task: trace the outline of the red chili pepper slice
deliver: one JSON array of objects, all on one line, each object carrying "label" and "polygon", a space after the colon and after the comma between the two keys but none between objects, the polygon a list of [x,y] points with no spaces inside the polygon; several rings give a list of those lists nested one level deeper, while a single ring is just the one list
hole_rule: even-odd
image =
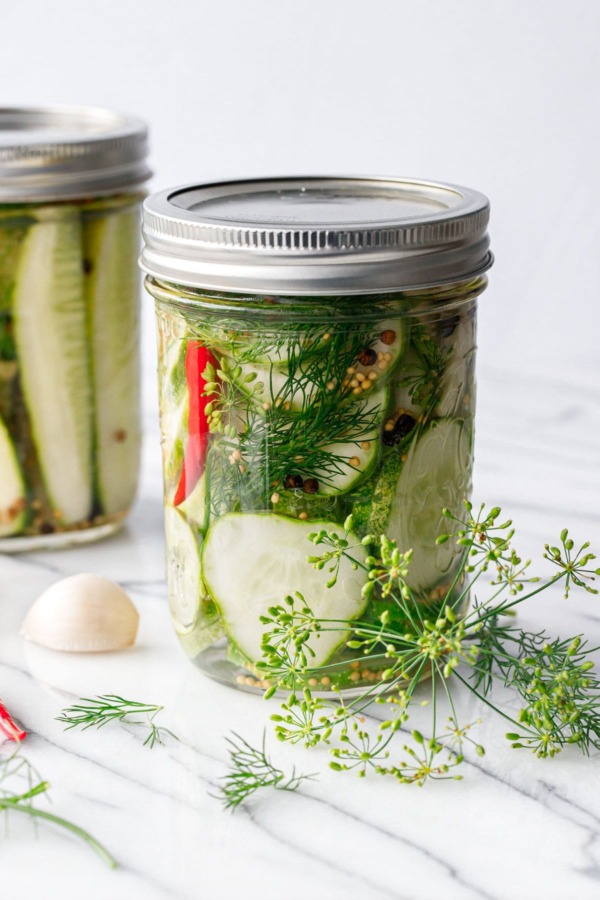
[{"label": "red chili pepper slice", "polygon": [[209,430],[206,412],[206,407],[215,395],[205,396],[203,392],[208,381],[202,376],[209,362],[216,370],[218,366],[218,361],[209,349],[198,342],[190,341],[187,346],[185,364],[186,380],[189,398],[188,431],[181,476],[174,498],[174,505],[178,506],[191,494],[204,471],[208,446]]},{"label": "red chili pepper slice", "polygon": [[14,720],[4,705],[0,702],[0,731],[7,739],[15,741],[21,741],[26,737],[26,733]]}]

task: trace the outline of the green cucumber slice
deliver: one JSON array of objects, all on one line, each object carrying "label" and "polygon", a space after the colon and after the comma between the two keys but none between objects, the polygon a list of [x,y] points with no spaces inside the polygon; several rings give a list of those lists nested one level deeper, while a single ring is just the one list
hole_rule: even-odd
[{"label": "green cucumber slice", "polygon": [[442,417],[448,417],[455,416],[460,411],[469,388],[476,349],[475,322],[474,317],[464,314],[450,338],[444,341],[444,347],[447,347],[448,358],[440,380],[440,394],[436,409],[436,414]]},{"label": "green cucumber slice", "polygon": [[338,471],[319,481],[321,494],[334,495],[344,493],[355,487],[371,473],[377,464],[380,453],[380,443],[381,423],[387,408],[389,397],[387,389],[383,388],[367,395],[365,399],[353,401],[357,409],[357,416],[373,416],[373,427],[365,432],[359,441],[331,443],[324,448],[325,452],[332,453],[336,459]]},{"label": "green cucumber slice", "polygon": [[[315,399],[317,391],[314,385],[309,382],[305,382],[304,387],[296,386],[297,382],[292,378],[287,370],[278,369],[274,365],[265,367],[252,363],[245,363],[239,366],[241,373],[236,383],[241,392],[250,397],[258,406],[275,404],[283,406],[284,410],[292,412],[298,412],[305,408]],[[252,375],[252,381],[248,380]]]},{"label": "green cucumber slice", "polygon": [[301,514],[303,519],[311,520],[334,519],[344,515],[339,511],[340,504],[337,496],[333,495],[321,496],[317,494],[308,494],[300,490],[282,490],[272,495],[271,500],[273,511],[280,515],[298,519]]},{"label": "green cucumber slice", "polygon": [[386,383],[395,371],[405,353],[408,343],[408,330],[406,324],[401,320],[397,319],[383,320],[377,324],[378,336],[365,348],[372,351],[377,355],[375,361],[370,364],[365,364],[360,361],[360,356],[353,364],[354,372],[367,376],[372,373],[377,377],[373,381],[375,387],[379,387]]},{"label": "green cucumber slice", "polygon": [[456,516],[461,513],[463,500],[469,496],[471,487],[472,462],[469,430],[461,420],[442,419],[432,421],[412,443],[401,471],[393,501],[386,532],[389,538],[396,539],[401,550],[414,550],[407,582],[416,593],[431,587],[449,577],[455,563],[461,554],[452,540],[440,545],[435,542],[439,534],[448,533],[452,521],[442,516],[442,508],[449,508]]},{"label": "green cucumber slice", "polygon": [[185,342],[180,340],[175,340],[167,345],[162,353],[160,364],[162,372],[161,377],[161,401],[177,404],[182,400],[187,391],[185,364],[187,346]]},{"label": "green cucumber slice", "polygon": [[139,220],[136,211],[122,211],[86,222],[84,229],[84,255],[91,271],[85,280],[90,318],[95,422],[96,476],[98,498],[105,514],[110,515],[126,511],[133,501],[137,486],[139,462],[140,434],[139,408],[140,380],[138,351],[139,335],[139,292],[137,271],[134,264],[138,251]]},{"label": "green cucumber slice", "polygon": [[[300,592],[318,618],[352,620],[361,615],[367,605],[360,591],[365,580],[347,559],[341,559],[337,582],[331,589],[325,586],[331,574],[326,570],[317,571],[307,562],[312,550],[307,534],[320,529],[342,533],[342,527],[332,522],[303,522],[269,513],[230,513],[220,518],[210,527],[203,545],[202,564],[206,586],[220,611],[223,624],[232,641],[252,663],[261,659],[261,639],[265,629],[259,616],[266,615],[269,607],[282,603],[287,595]],[[348,637],[348,632],[331,630],[310,638],[309,645],[315,653],[311,665],[317,667],[324,664]],[[367,552],[360,544],[354,552],[357,559],[364,560]],[[351,534],[349,540],[352,545],[355,539]]]},{"label": "green cucumber slice", "polygon": [[201,653],[219,641],[225,633],[220,621],[215,605],[211,600],[199,605],[199,613],[197,621],[193,628],[185,633],[177,632],[178,639],[186,655],[193,660]]},{"label": "green cucumber slice", "polygon": [[207,472],[205,471],[188,497],[178,506],[178,510],[184,515],[188,522],[192,523],[202,534],[208,529],[210,505],[208,491],[208,483]]},{"label": "green cucumber slice", "polygon": [[276,368],[286,369],[291,355],[300,356],[305,359],[311,358],[326,346],[327,342],[321,339],[327,330],[322,327],[318,328],[314,326],[305,334],[296,333],[284,340],[280,333],[266,334],[262,332],[243,335],[237,334],[236,339],[221,343],[221,350],[232,355],[237,362],[252,364],[268,369],[272,365]]},{"label": "green cucumber slice", "polygon": [[0,359],[12,358],[12,356],[6,353],[6,347],[13,343],[9,340],[10,333],[3,334],[2,327],[2,316],[10,316],[15,277],[21,246],[30,225],[33,221],[30,214],[22,208],[11,215],[7,209],[2,210],[0,221]]},{"label": "green cucumber slice", "polygon": [[24,527],[26,520],[26,496],[25,485],[19,465],[15,448],[5,424],[0,417],[0,537],[6,537],[20,532]]},{"label": "green cucumber slice", "polygon": [[166,499],[171,502],[179,481],[184,457],[187,433],[189,406],[187,393],[177,406],[169,403],[161,403],[160,414],[160,429]]},{"label": "green cucumber slice", "polygon": [[388,533],[388,525],[398,486],[398,480],[404,463],[402,459],[403,451],[399,448],[395,448],[385,453],[380,469],[362,485],[353,498],[352,514],[353,526],[361,538],[368,534],[373,536],[376,541],[380,535]]},{"label": "green cucumber slice", "polygon": [[434,377],[429,372],[425,362],[416,349],[411,345],[407,350],[402,362],[401,370],[398,371],[392,389],[393,408],[398,411],[402,409],[417,418],[424,410],[427,405],[427,398],[431,395],[435,385]]},{"label": "green cucumber slice", "polygon": [[20,375],[40,466],[49,498],[61,521],[67,524],[88,518],[92,508],[92,418],[86,307],[83,284],[81,226],[77,219],[65,216],[59,219],[42,221],[32,226],[24,240],[18,266],[13,300],[15,337],[20,366]]},{"label": "green cucumber slice", "polygon": [[195,655],[223,635],[223,629],[218,627],[217,612],[207,594],[202,577],[201,556],[202,536],[194,526],[189,524],[178,510],[168,506],[165,510],[165,530],[167,543],[166,563],[170,613],[176,631],[180,639],[187,635],[186,646],[191,653],[192,645],[195,649]]}]

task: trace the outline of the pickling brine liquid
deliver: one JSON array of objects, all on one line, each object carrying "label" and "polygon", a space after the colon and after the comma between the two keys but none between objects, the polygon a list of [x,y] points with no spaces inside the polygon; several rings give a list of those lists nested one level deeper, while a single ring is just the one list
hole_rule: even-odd
[{"label": "pickling brine liquid", "polygon": [[[367,575],[361,565],[369,554],[376,556],[382,533],[413,553],[406,582],[416,599],[428,607],[445,598],[462,563],[454,541],[438,544],[435,539],[452,525],[441,509],[460,513],[471,488],[475,386],[474,379],[476,298],[487,282],[480,279],[426,291],[344,298],[233,297],[177,288],[147,278],[147,287],[157,301],[160,403],[170,608],[177,634],[188,655],[209,675],[251,690],[265,687],[258,667],[265,626],[260,617],[298,591],[319,619],[377,623],[390,602],[376,591],[365,600],[362,590]],[[382,679],[386,661],[380,647],[359,661],[346,645],[349,631],[325,629],[313,646],[311,686],[349,690]],[[343,557],[332,586],[329,567],[317,568],[307,560],[319,552],[308,536],[322,531],[346,534],[357,565]],[[390,615],[401,615],[392,604]]]},{"label": "pickling brine liquid", "polygon": [[86,541],[112,532],[122,522],[134,498],[137,485],[140,442],[139,401],[139,287],[136,262],[138,252],[140,193],[86,201],[0,206],[0,550],[7,552]]}]

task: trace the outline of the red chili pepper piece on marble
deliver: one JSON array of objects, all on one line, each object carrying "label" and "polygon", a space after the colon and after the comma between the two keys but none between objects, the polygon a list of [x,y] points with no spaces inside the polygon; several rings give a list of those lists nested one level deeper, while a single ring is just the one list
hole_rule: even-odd
[{"label": "red chili pepper piece on marble", "polygon": [[219,363],[210,350],[198,342],[190,341],[187,346],[185,364],[186,380],[189,398],[188,431],[181,476],[174,498],[174,505],[178,506],[191,494],[204,471],[208,446],[209,430],[206,408],[214,395],[205,396],[203,392],[208,381],[202,376],[208,363],[216,370]]},{"label": "red chili pepper piece on marble", "polygon": [[21,741],[26,737],[26,733],[14,720],[4,705],[0,701],[0,733],[4,735],[7,739],[15,741]]}]

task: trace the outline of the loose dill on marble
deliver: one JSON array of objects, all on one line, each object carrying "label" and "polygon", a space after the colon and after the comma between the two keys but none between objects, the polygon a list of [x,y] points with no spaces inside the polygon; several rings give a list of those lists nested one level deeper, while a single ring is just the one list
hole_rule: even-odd
[{"label": "loose dill on marble", "polygon": [[314,779],[314,774],[297,774],[294,768],[289,776],[274,765],[266,753],[266,737],[264,733],[261,748],[255,748],[234,732],[231,737],[226,739],[229,746],[229,770],[219,790],[219,797],[227,809],[235,810],[258,790],[265,788],[291,792],[296,790],[303,781]]},{"label": "loose dill on marble", "polygon": [[23,756],[20,745],[7,756],[0,758],[0,810],[8,816],[13,814],[26,815],[36,823],[43,822],[53,825],[72,834],[84,842],[111,868],[117,867],[117,862],[107,849],[88,832],[73,822],[39,808],[35,804],[39,797],[48,793],[50,786],[49,782],[43,779],[32,764]]},{"label": "loose dill on marble", "polygon": [[83,698],[77,703],[70,707],[63,710],[57,720],[65,725],[65,730],[81,727],[83,731],[90,728],[101,728],[110,722],[116,721],[128,725],[138,725],[148,728],[148,734],[142,745],[153,749],[155,744],[164,744],[163,737],[167,735],[178,741],[177,736],[169,729],[163,726],[157,726],[153,720],[165,707],[125,699],[119,696],[110,694],[98,696],[94,698]]},{"label": "loose dill on marble", "polygon": [[[328,586],[334,585],[342,557],[365,571],[363,594],[388,604],[376,622],[318,619],[300,593],[290,596],[263,616],[262,658],[255,668],[269,685],[264,698],[269,699],[278,691],[288,692],[279,712],[271,716],[278,740],[308,747],[328,745],[332,770],[391,776],[400,783],[424,785],[427,781],[463,777],[458,771],[469,745],[478,756],[486,750],[472,735],[476,722],[462,723],[454,690],[459,684],[511,725],[506,737],[514,749],[528,749],[540,758],[553,757],[569,744],[586,754],[600,748],[600,682],[592,671],[594,647],[588,647],[581,634],[565,639],[520,629],[511,621],[519,605],[560,583],[567,598],[573,586],[597,595],[593,582],[600,573],[587,542],[577,549],[565,528],[557,546],[545,545],[543,557],[558,570],[545,580],[529,576],[530,561],[523,561],[513,546],[512,521],[501,521],[501,508],[473,510],[472,503],[465,502],[466,515],[461,519],[444,509],[453,534],[439,536],[438,542],[454,541],[465,552],[452,584],[441,601],[426,605],[416,599],[407,584],[412,552],[401,552],[393,541],[382,535],[375,552],[363,562],[352,554],[359,544],[350,544],[351,517],[345,522],[343,535],[325,529],[308,536],[319,551],[306,562],[330,575]],[[327,629],[351,634],[345,646],[354,656],[347,665],[380,662],[380,679],[347,700],[335,683],[335,667],[311,668],[310,639]],[[492,700],[495,682],[512,689],[522,702],[518,714],[512,715]],[[330,676],[337,701],[321,697],[309,688],[324,671]],[[427,735],[410,725],[412,709],[428,705],[431,717]],[[366,726],[364,717],[373,703],[384,705],[389,713],[375,730]],[[251,777],[251,768],[243,765],[253,751],[246,743],[246,755],[234,760],[237,783]],[[481,589],[487,572],[494,574],[487,582],[488,597],[465,609],[469,594]],[[416,688],[429,675],[429,700],[423,701]],[[449,717],[442,723],[439,708],[440,696],[448,703]],[[366,536],[361,544],[373,548],[373,538]]]}]

